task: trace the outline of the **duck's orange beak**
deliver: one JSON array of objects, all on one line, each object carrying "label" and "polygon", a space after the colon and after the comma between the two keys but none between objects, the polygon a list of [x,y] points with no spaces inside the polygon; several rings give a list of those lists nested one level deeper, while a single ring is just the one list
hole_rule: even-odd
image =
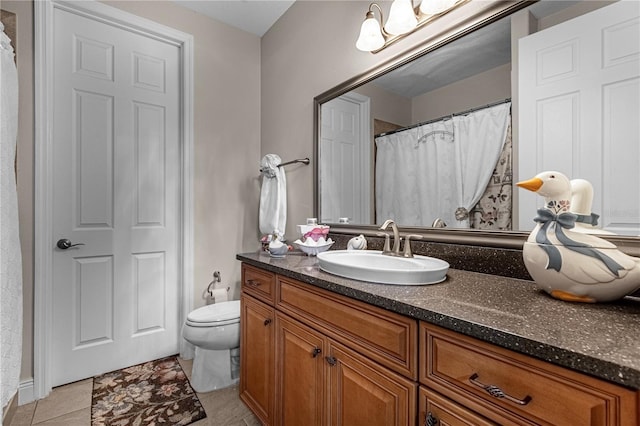
[{"label": "duck's orange beak", "polygon": [[543,184],[543,181],[539,178],[535,177],[533,178],[525,181],[517,182],[516,185],[523,188],[534,192],[538,191]]}]

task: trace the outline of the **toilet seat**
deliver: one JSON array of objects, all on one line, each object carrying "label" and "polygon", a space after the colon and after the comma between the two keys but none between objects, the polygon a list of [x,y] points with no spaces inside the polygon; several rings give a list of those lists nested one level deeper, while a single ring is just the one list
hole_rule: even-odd
[{"label": "toilet seat", "polygon": [[187,317],[186,324],[195,327],[215,327],[228,325],[238,323],[240,320],[240,301],[238,300],[222,302],[201,307],[190,312]]}]

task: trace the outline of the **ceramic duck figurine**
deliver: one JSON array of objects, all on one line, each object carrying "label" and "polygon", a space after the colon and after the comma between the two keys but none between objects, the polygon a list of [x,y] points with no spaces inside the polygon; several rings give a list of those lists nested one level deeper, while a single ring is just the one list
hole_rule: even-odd
[{"label": "ceramic duck figurine", "polygon": [[571,194],[570,211],[577,215],[575,226],[572,230],[578,232],[605,235],[612,235],[612,233],[597,227],[599,215],[592,212],[593,192],[593,187],[591,183],[584,179],[573,179],[570,181],[571,187]]},{"label": "ceramic duck figurine", "polygon": [[570,212],[571,208],[572,185],[568,178],[559,172],[548,171],[539,174],[530,180],[518,182],[518,186],[535,192],[545,198],[545,208],[539,209],[535,220],[537,224],[524,245],[523,256],[526,268],[539,286],[552,296],[566,301],[585,302],[603,302],[615,300],[631,293],[640,288],[640,259],[626,255],[613,244],[594,235],[573,231],[577,215]]}]

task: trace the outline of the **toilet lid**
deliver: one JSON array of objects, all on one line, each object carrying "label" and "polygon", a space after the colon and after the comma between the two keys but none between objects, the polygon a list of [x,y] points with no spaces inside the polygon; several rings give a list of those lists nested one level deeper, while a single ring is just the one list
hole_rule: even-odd
[{"label": "toilet lid", "polygon": [[238,300],[232,301],[222,302],[204,306],[189,313],[187,317],[187,322],[200,325],[205,324],[219,325],[233,323],[239,321],[240,313],[240,301]]}]

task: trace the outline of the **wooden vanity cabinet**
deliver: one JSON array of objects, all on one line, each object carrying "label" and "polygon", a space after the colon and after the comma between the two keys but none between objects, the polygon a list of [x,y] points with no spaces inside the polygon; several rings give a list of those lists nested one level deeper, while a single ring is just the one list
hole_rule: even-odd
[{"label": "wooden vanity cabinet", "polygon": [[376,307],[296,280],[242,264],[240,396],[264,425],[373,425],[390,426],[443,425],[460,426],[477,425],[638,426],[640,417],[640,392],[598,379],[449,330]]},{"label": "wooden vanity cabinet", "polygon": [[638,426],[638,393],[614,384],[582,374],[524,355],[427,323],[420,323],[420,383],[468,409],[501,425],[607,425]]},{"label": "wooden vanity cabinet", "polygon": [[281,312],[276,312],[276,414],[277,424],[296,426],[301,425],[411,425],[415,423],[416,383],[375,363],[360,354]]},{"label": "wooden vanity cabinet", "polygon": [[273,424],[275,405],[275,310],[273,306],[275,297],[275,275],[269,272],[243,264],[242,271],[240,354],[241,364],[240,368],[239,395],[241,399],[253,412],[265,426]]},{"label": "wooden vanity cabinet", "polygon": [[[252,410],[264,425],[355,425],[406,426],[415,424],[417,407],[417,384],[414,377],[408,378],[393,370],[408,371],[417,378],[417,321],[372,306],[243,264],[241,307],[241,366],[240,397]],[[271,280],[270,274],[274,279],[274,292],[264,291]],[[271,294],[275,294],[276,304],[269,304]]]},{"label": "wooden vanity cabinet", "polygon": [[361,353],[370,359],[410,379],[417,380],[417,336],[418,326],[417,321],[399,314],[285,277],[278,276],[276,304],[277,309],[320,331],[325,335]]}]

